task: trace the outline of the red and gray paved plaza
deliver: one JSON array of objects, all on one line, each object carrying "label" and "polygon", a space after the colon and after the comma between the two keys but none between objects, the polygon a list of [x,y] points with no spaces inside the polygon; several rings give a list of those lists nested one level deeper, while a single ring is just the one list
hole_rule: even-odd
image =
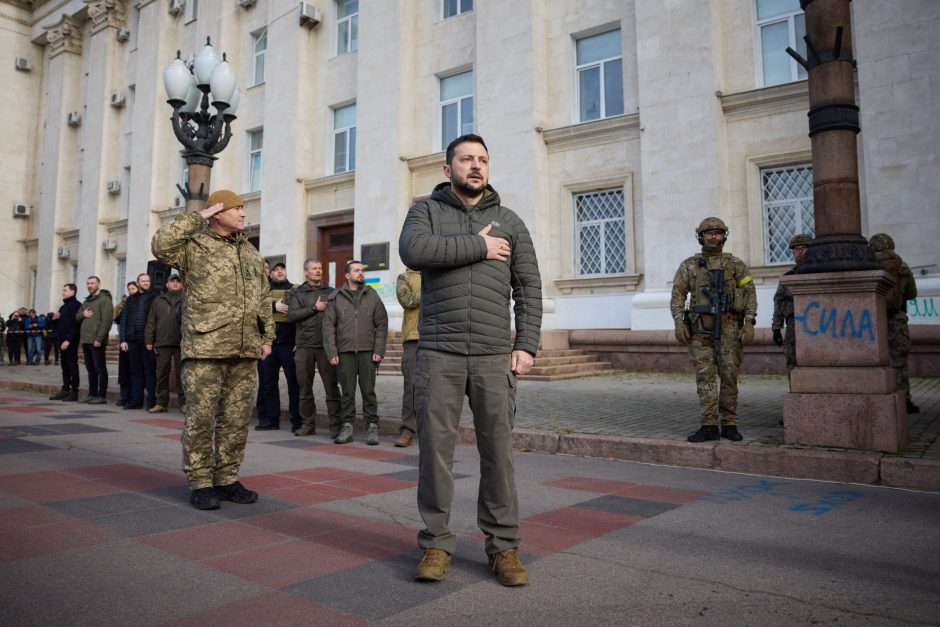
[{"label": "red and gray paved plaza", "polygon": [[[241,479],[262,494],[259,503],[247,507],[224,502],[220,511],[202,512],[191,508],[180,466],[180,412],[152,415],[143,411],[47,401],[46,394],[7,389],[0,396],[0,625],[308,624],[696,624],[837,622],[841,624],[936,623],[940,610],[940,493],[760,476],[521,451],[515,457],[522,515],[523,555],[533,582],[523,589],[503,589],[487,571],[481,536],[475,525],[478,457],[473,446],[458,445],[453,526],[460,538],[451,576],[439,585],[411,581],[419,554],[414,537],[420,525],[416,510],[417,448],[395,449],[388,434],[379,447],[368,447],[358,432],[355,444],[336,446],[323,435],[299,439],[286,431],[251,432]],[[616,386],[646,379],[648,389],[669,376],[616,377],[590,402],[627,408],[629,394],[617,401]],[[671,397],[649,390],[649,411],[690,412],[678,384]],[[2,368],[7,387],[15,376],[39,379],[45,368]],[[525,406],[538,383],[520,384],[520,417],[528,416]],[[571,428],[561,403],[554,405],[555,429]],[[605,385],[601,377],[573,383],[597,391]],[[401,378],[382,377],[389,396]],[[749,380],[741,395],[760,396]],[[741,445],[721,442],[718,451],[741,449]],[[756,380],[779,394],[772,378]]]}]

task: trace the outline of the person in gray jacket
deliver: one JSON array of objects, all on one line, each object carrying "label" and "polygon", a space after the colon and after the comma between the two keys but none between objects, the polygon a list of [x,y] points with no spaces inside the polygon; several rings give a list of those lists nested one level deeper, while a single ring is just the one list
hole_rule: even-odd
[{"label": "person in gray jacket", "polygon": [[[481,136],[464,134],[448,145],[443,173],[450,181],[437,186],[429,199],[419,200],[410,208],[400,236],[399,252],[404,265],[422,272],[420,337],[413,385],[419,444],[418,509],[426,527],[418,533],[418,543],[425,553],[415,572],[418,580],[441,581],[447,574],[457,538],[448,528],[453,494],[453,455],[464,395],[469,396],[480,457],[480,481],[477,513],[490,568],[504,586],[528,584],[528,573],[519,560],[519,511],[514,476],[511,434],[515,410],[516,377],[529,372],[538,348],[542,315],[541,282],[533,241],[521,218],[500,203],[499,194],[488,184],[489,153]],[[510,293],[514,302],[515,340],[512,336],[509,306]]]},{"label": "person in gray jacket", "polygon": [[299,409],[302,422],[302,427],[295,432],[295,436],[308,436],[316,433],[315,419],[317,411],[313,389],[315,373],[319,371],[325,394],[331,438],[336,438],[340,431],[340,415],[341,397],[337,380],[336,366],[330,364],[323,346],[323,314],[327,307],[327,300],[333,289],[322,282],[322,262],[311,258],[304,261],[304,272],[305,282],[293,288],[286,296],[288,321],[296,324],[295,350],[294,358],[299,386]]},{"label": "person in gray jacket", "polygon": [[350,260],[345,263],[346,284],[329,295],[323,322],[323,346],[331,364],[338,367],[338,377],[342,391],[341,400],[341,429],[333,441],[338,444],[351,443],[356,407],[355,396],[357,381],[362,396],[363,416],[368,425],[367,445],[379,445],[379,437],[375,378],[378,367],[385,354],[388,330],[388,318],[385,306],[375,290],[364,283],[364,266],[359,260]]}]

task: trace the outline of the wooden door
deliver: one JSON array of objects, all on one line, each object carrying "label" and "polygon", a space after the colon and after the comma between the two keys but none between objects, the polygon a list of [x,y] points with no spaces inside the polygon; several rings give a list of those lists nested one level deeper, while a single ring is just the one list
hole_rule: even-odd
[{"label": "wooden door", "polygon": [[344,266],[347,261],[354,258],[354,224],[349,224],[321,228],[318,249],[318,255],[323,265],[323,283],[335,287],[341,286],[345,279]]}]

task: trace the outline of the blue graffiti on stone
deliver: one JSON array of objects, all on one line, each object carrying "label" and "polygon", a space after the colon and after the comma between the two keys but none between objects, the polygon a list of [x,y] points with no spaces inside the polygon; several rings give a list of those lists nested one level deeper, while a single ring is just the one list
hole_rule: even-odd
[{"label": "blue graffiti on stone", "polygon": [[[835,307],[826,307],[815,301],[807,303],[801,315],[794,316],[794,320],[801,324],[803,332],[810,336],[828,335],[833,338],[848,338],[876,342],[872,313],[866,308],[858,312],[848,309],[841,312]],[[814,322],[814,314],[818,310],[818,320]]]}]

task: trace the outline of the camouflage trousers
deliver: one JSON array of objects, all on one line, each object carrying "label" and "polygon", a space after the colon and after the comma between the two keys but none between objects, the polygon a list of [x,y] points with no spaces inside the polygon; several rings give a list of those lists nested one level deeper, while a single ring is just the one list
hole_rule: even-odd
[{"label": "camouflage trousers", "polygon": [[702,425],[718,425],[720,414],[722,425],[738,425],[737,406],[738,391],[737,378],[741,364],[743,350],[738,335],[737,324],[727,324],[723,330],[717,362],[713,353],[711,338],[698,335],[693,335],[689,348],[689,353],[696,372],[697,391],[700,403]]},{"label": "camouflage trousers", "polygon": [[907,316],[903,313],[888,317],[888,336],[891,365],[895,370],[897,390],[905,393],[907,401],[911,401],[909,378],[907,368],[907,361],[911,346]]},{"label": "camouflage trousers", "polygon": [[785,358],[787,371],[790,372],[796,367],[795,327],[792,320],[788,319],[785,328],[783,350]]},{"label": "camouflage trousers", "polygon": [[206,487],[231,484],[237,480],[240,466],[244,456],[250,418],[257,388],[257,360],[249,358],[209,359],[186,358],[182,366],[182,381],[187,403],[184,427],[182,435],[183,467],[190,489],[194,490]]}]

